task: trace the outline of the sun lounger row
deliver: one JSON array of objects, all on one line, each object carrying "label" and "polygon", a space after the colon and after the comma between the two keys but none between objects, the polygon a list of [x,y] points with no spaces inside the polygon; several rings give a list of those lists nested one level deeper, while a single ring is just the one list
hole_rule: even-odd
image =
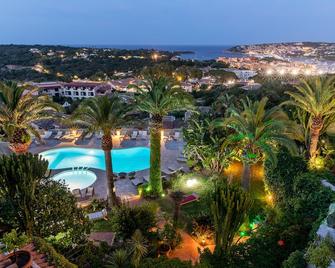
[{"label": "sun lounger row", "polygon": [[148,132],[146,131],[133,131],[130,137],[130,138],[134,140],[135,139],[140,139],[144,140],[148,139]]},{"label": "sun lounger row", "polygon": [[[131,179],[131,181],[134,186],[138,186],[142,184],[149,183],[149,174],[148,176],[136,177],[138,178]],[[163,175],[161,178],[164,180],[167,180],[167,177]]]},{"label": "sun lounger row", "polygon": [[126,179],[128,177],[130,179],[131,179],[135,178],[136,172],[131,172],[127,173],[125,172],[119,172],[121,173],[116,174],[118,173],[114,173],[114,178],[115,180],[122,179]]},{"label": "sun lounger row", "polygon": [[80,200],[84,199],[88,199],[93,198],[93,197],[95,193],[94,187],[91,186],[83,190],[77,189],[72,190],[72,194],[74,195],[76,199]]},{"label": "sun lounger row", "polygon": [[171,176],[169,175],[173,175],[180,171],[183,171],[183,167],[176,168],[170,167],[167,168],[169,169],[163,169],[162,172],[163,174]]}]

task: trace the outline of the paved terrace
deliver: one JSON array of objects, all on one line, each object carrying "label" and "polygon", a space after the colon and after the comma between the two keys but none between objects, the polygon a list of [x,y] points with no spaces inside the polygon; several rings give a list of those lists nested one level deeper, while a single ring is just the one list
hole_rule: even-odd
[{"label": "paved terrace", "polygon": [[[183,168],[183,170],[189,170],[186,164],[177,161],[177,158],[182,154],[184,145],[183,139],[175,140],[170,139],[162,141],[161,149],[162,155],[162,169],[167,169],[170,167],[177,169],[178,168]],[[33,142],[29,150],[31,153],[39,153],[50,149],[73,146],[76,146],[84,148],[100,148],[101,139],[98,139],[95,134],[91,139],[86,140],[64,141],[58,140],[51,138],[56,134],[53,134],[50,139],[45,140],[45,144],[39,145]],[[132,199],[138,197],[137,187],[134,186],[128,178],[115,181],[116,194],[123,199]],[[97,198],[106,198],[107,194],[107,187],[106,174],[104,170],[89,168],[97,175],[97,179],[93,185]],[[115,148],[126,148],[142,146],[149,147],[149,139],[143,140],[122,139],[116,136],[113,136],[113,143]],[[149,176],[149,169],[136,172],[136,177]],[[54,175],[65,170],[53,170],[51,174]],[[170,132],[174,134],[174,131]]]}]

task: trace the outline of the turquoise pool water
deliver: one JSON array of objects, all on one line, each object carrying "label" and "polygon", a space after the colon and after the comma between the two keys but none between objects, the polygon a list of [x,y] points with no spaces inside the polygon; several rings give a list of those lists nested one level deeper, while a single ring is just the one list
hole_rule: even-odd
[{"label": "turquoise pool water", "polygon": [[[77,167],[85,167],[105,170],[104,152],[100,149],[93,149],[73,147],[67,147],[63,148],[59,148],[46,151],[39,154],[49,162],[49,169],[63,169]],[[129,172],[147,169],[150,167],[150,152],[149,148],[143,147],[132,147],[134,148],[120,149],[116,149],[112,151],[112,155],[113,171],[117,173],[122,172]]]},{"label": "turquoise pool water", "polygon": [[82,189],[86,188],[90,186],[96,181],[97,177],[93,172],[86,170],[68,170],[59,173],[52,177],[53,180],[60,181],[65,181],[66,184],[71,191],[75,189]]}]

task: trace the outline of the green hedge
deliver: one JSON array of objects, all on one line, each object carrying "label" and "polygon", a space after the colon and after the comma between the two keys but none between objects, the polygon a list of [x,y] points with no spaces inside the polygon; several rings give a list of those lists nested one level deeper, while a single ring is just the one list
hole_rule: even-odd
[{"label": "green hedge", "polygon": [[78,266],[68,261],[65,257],[58,253],[57,252],[54,248],[43,239],[39,237],[33,237],[33,239],[32,240],[34,244],[38,251],[42,252],[46,255],[49,262],[53,264],[57,267],[64,268],[77,268]]}]

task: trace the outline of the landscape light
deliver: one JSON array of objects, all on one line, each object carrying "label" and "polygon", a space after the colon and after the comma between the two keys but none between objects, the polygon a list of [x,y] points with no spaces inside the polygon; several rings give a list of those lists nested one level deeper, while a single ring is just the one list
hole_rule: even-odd
[{"label": "landscape light", "polygon": [[273,70],[272,69],[268,69],[266,72],[266,75],[272,75],[273,74]]},{"label": "landscape light", "polygon": [[293,69],[292,74],[292,75],[297,76],[299,74],[299,70],[297,69]]},{"label": "landscape light", "polygon": [[307,76],[311,75],[311,70],[307,69],[306,71],[305,69],[305,75]]},{"label": "landscape light", "polygon": [[266,199],[268,202],[268,203],[272,204],[273,200],[273,195],[272,194],[268,194],[266,197]]},{"label": "landscape light", "polygon": [[198,184],[198,183],[197,179],[193,178],[194,179],[188,179],[186,182],[186,186],[189,187],[193,187]]},{"label": "landscape light", "polygon": [[286,71],[285,69],[282,69],[278,71],[279,75],[285,75]]}]

